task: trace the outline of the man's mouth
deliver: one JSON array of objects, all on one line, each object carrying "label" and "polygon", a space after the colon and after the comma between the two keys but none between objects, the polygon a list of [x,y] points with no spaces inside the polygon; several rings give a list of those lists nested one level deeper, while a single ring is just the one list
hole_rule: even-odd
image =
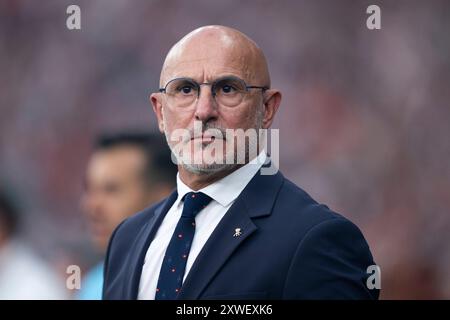
[{"label": "man's mouth", "polygon": [[[216,140],[216,136],[207,134],[204,134],[200,136],[195,136],[190,139],[193,140],[199,140],[203,143],[211,143],[215,141]],[[218,137],[217,139],[219,139]]]}]

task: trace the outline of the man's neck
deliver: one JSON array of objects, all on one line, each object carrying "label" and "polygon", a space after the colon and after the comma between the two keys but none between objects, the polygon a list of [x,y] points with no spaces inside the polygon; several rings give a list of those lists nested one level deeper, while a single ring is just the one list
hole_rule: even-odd
[{"label": "man's neck", "polygon": [[[178,166],[179,176],[182,182],[190,188],[195,191],[199,190],[215,182],[220,180],[230,174],[252,161],[260,155],[256,155],[249,159],[247,158],[246,164],[237,164],[233,166],[227,167],[222,170],[218,172],[209,173],[205,173],[201,174],[192,172],[180,165]],[[260,152],[265,152],[264,150]]]},{"label": "man's neck", "polygon": [[238,169],[244,165],[237,165],[230,168],[227,168],[218,172],[210,173],[202,173],[202,174],[190,172],[181,166],[178,167],[179,172],[179,176],[182,182],[190,188],[195,191],[199,190],[215,182],[220,180]]}]

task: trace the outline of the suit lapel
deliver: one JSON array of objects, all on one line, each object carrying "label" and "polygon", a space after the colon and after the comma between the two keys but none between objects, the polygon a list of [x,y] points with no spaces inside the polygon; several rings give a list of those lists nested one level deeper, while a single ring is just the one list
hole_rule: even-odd
[{"label": "suit lapel", "polygon": [[140,278],[145,257],[148,248],[165,216],[177,198],[177,193],[175,190],[160,206],[156,208],[153,215],[141,229],[131,247],[129,252],[126,270],[127,269],[124,290],[124,299],[137,299]]},{"label": "suit lapel", "polygon": [[[178,299],[185,300],[198,299],[220,269],[244,241],[253,233],[258,229],[252,220],[254,218],[270,215],[276,198],[284,178],[280,172],[272,176],[262,175],[258,172],[252,179],[225,215],[205,244],[195,261],[184,283]],[[238,227],[241,234],[235,236]]]},{"label": "suit lapel", "polygon": [[[241,243],[257,229],[249,217],[245,213],[245,208],[241,200],[232,206],[212,234],[199,254],[194,263],[184,283],[180,294],[178,298],[183,300],[188,299],[197,299],[203,290],[221,267]],[[238,237],[232,237],[236,228],[241,228],[242,235]]]}]

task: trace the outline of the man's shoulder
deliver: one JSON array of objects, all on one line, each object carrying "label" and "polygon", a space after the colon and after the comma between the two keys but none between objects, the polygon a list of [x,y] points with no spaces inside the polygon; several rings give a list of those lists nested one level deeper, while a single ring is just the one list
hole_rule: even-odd
[{"label": "man's shoulder", "polygon": [[318,202],[302,188],[287,178],[283,176],[283,183],[279,191],[274,207],[274,212],[276,212],[278,216],[288,221],[292,224],[300,224],[303,226],[307,226],[311,227],[313,226],[329,220],[339,219],[348,220],[340,214],[333,211],[326,205]]},{"label": "man's shoulder", "polygon": [[286,279],[283,295],[283,299],[377,299],[379,294],[377,290],[368,290],[365,284],[368,276],[366,272],[368,266],[375,264],[367,242],[358,226],[347,218],[314,200],[308,193],[287,179],[285,179],[279,194],[272,214],[278,217],[275,221],[283,225],[283,238],[292,246],[283,245],[291,250],[290,271]]}]

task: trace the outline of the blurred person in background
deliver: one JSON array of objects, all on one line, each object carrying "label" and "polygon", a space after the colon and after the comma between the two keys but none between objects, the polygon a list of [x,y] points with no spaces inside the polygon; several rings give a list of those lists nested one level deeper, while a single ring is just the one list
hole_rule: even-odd
[{"label": "blurred person in background", "polygon": [[0,300],[27,299],[64,299],[68,297],[65,289],[65,281],[57,276],[57,272],[51,268],[49,264],[36,253],[30,247],[20,240],[17,231],[20,213],[10,197],[0,189]]},{"label": "blurred person in background", "polygon": [[[82,206],[87,218],[89,228],[92,234],[92,240],[96,247],[103,255],[106,251],[109,239],[115,228],[126,218],[167,196],[175,186],[176,167],[171,160],[170,151],[162,137],[158,134],[136,133],[116,133],[118,134],[103,135],[98,140],[88,164],[85,180],[85,193],[82,199]],[[78,295],[78,299],[101,299],[103,280],[103,260],[93,267],[84,278]]]}]

